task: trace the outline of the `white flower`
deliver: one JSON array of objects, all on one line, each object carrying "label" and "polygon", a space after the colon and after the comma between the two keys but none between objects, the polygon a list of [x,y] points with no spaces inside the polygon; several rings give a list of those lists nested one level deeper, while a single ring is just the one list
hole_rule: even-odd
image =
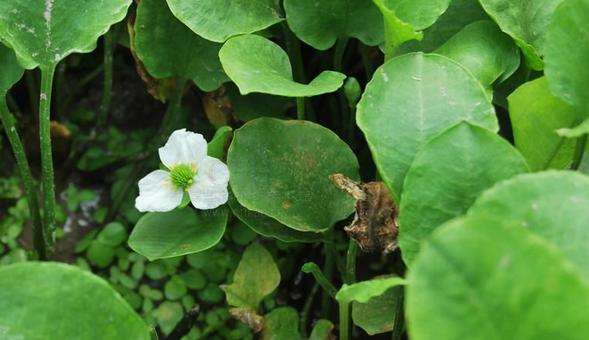
[{"label": "white flower", "polygon": [[181,129],[173,132],[164,146],[159,149],[159,157],[169,171],[155,170],[139,181],[139,195],[136,199],[135,206],[140,212],[165,212],[173,210],[181,204],[185,190],[187,192],[194,207],[198,209],[213,209],[227,202],[228,198],[228,191],[229,171],[226,165],[216,158],[207,156],[207,143],[202,135]]}]

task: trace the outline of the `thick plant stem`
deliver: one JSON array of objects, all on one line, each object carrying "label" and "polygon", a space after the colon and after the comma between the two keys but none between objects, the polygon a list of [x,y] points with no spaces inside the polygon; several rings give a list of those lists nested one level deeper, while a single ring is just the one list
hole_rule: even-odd
[{"label": "thick plant stem", "polygon": [[98,120],[98,127],[103,126],[107,120],[111,102],[112,97],[113,77],[113,35],[111,30],[104,35],[104,58],[103,62],[104,66],[104,74],[103,91],[99,115]]},{"label": "thick plant stem", "polygon": [[51,127],[50,118],[51,102],[53,79],[55,68],[55,64],[41,69],[42,79],[39,106],[39,124],[40,144],[42,168],[43,202],[43,220],[44,230],[48,245],[48,251],[50,252],[53,245],[53,235],[55,228],[55,198],[54,175],[51,139]]},{"label": "thick plant stem", "polygon": [[335,298],[337,290],[329,280],[323,273],[319,267],[314,263],[311,262],[304,265],[303,271],[307,273],[311,273],[314,277],[316,281],[331,298]]},{"label": "thick plant stem", "polygon": [[297,107],[297,119],[300,120],[304,120],[306,115],[305,114],[305,98],[303,97],[299,97],[296,99]]},{"label": "thick plant stem", "polygon": [[356,280],[356,265],[357,261],[358,245],[354,239],[350,238],[348,248],[346,260],[346,284],[353,284]]},{"label": "thick plant stem", "polygon": [[39,210],[38,194],[22,142],[16,128],[14,116],[10,113],[6,104],[4,95],[0,95],[0,118],[6,134],[12,148],[25,190],[33,227],[34,241],[34,247],[40,260],[46,260],[45,238]]},{"label": "thick plant stem", "polygon": [[348,38],[339,38],[336,43],[334,54],[333,64],[334,66],[334,70],[340,72],[343,70],[343,59],[348,42]]},{"label": "thick plant stem", "polygon": [[350,327],[349,322],[349,303],[340,302],[339,305],[339,336],[340,334],[339,340],[348,340],[349,338],[349,331]]}]

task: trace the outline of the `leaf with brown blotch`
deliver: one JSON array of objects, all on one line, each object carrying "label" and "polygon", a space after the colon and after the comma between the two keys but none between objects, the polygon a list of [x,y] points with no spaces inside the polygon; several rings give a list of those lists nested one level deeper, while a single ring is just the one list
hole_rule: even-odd
[{"label": "leaf with brown blotch", "polygon": [[231,308],[229,311],[232,316],[246,325],[250,328],[256,333],[260,332],[264,326],[264,317],[257,314],[256,312],[249,308]]}]

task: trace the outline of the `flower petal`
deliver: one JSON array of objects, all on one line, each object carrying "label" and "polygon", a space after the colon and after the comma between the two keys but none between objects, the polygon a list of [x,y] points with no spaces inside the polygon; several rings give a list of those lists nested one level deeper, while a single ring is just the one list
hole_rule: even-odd
[{"label": "flower petal", "polygon": [[171,182],[170,175],[168,172],[161,170],[155,170],[140,180],[138,184],[139,188],[139,196],[136,198],[135,205],[138,210],[142,212],[165,212],[170,211],[180,205],[183,195],[183,191],[174,187]]},{"label": "flower petal", "polygon": [[166,167],[170,169],[176,165],[181,164],[193,165],[193,166],[198,167],[201,162],[207,155],[207,143],[203,136],[199,134],[181,129],[173,132],[164,146],[158,149],[159,155],[162,162]]},{"label": "flower petal", "polygon": [[227,188],[229,180],[229,171],[226,165],[219,160],[215,158],[207,156],[200,165],[193,185],[188,190],[191,201],[194,207],[198,209],[214,209],[227,202],[228,198],[228,192]]}]

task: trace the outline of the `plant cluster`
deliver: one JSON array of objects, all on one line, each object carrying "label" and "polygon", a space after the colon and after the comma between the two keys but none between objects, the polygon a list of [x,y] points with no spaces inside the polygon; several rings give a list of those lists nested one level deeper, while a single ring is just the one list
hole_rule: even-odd
[{"label": "plant cluster", "polygon": [[91,0],[1,0],[0,5],[0,120],[5,136],[0,145],[0,339],[301,339],[320,340],[383,337],[395,339],[586,339],[589,335],[589,212],[589,69],[582,64],[589,59],[589,0]]}]

